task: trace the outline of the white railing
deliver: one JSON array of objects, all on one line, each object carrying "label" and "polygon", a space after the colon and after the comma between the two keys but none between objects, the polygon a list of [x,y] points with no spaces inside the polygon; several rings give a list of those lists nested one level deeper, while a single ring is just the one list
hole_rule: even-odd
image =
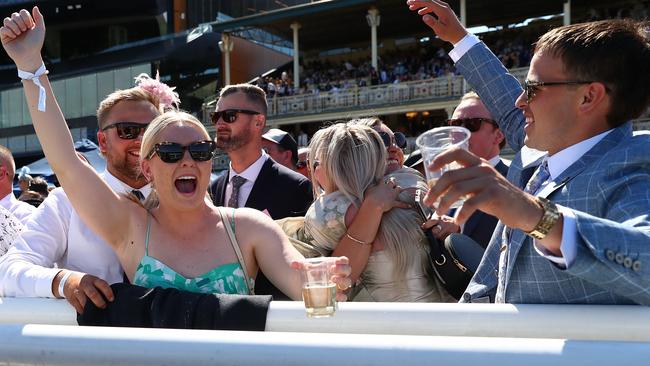
[{"label": "white railing", "polygon": [[[344,110],[368,108],[390,105],[396,105],[461,97],[465,91],[463,85],[464,77],[457,75],[450,75],[431,79],[405,82],[396,84],[386,84],[362,87],[355,87],[314,94],[304,94],[289,96],[268,98],[269,108],[268,115],[269,119],[295,115],[316,114]],[[214,110],[214,103],[216,96],[210,98],[203,108],[204,114],[204,121],[208,121],[208,114]],[[528,67],[509,70],[518,80],[523,81],[527,73]]]},{"label": "white railing", "polygon": [[335,317],[311,320],[305,316],[302,302],[271,302],[267,317],[266,332],[242,332],[226,331],[95,327],[76,327],[75,312],[64,300],[0,298],[0,365],[141,365],[306,365],[314,366],[349,365],[500,365],[544,365],[563,366],[631,364],[643,365],[650,356],[650,308],[641,306],[451,304],[380,303],[341,303]]},{"label": "white railing", "polygon": [[[411,365],[480,365],[521,366],[644,365],[650,354],[650,345],[646,343],[539,339],[489,338],[415,336],[297,333],[249,332],[159,329],[80,327],[42,325],[0,326],[0,365],[254,365],[282,366],[303,365],[317,366],[372,365],[380,366]],[[564,325],[548,318],[547,327]]]},{"label": "white railing", "polygon": [[[633,341],[650,342],[650,308],[641,306],[548,305],[408,303],[340,303],[336,315],[330,318],[314,319],[306,318],[302,302],[290,302],[272,301],[267,315],[266,332],[302,332],[443,336],[534,338],[556,338],[580,340]],[[26,324],[77,325],[74,310],[64,300],[0,298],[0,324]],[[551,318],[554,325],[549,325]]]}]

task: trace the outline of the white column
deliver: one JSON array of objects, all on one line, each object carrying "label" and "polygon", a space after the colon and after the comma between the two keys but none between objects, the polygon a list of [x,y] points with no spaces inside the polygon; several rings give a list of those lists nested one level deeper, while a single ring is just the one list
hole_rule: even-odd
[{"label": "white column", "polygon": [[460,0],[460,20],[461,24],[465,27],[467,26],[467,17],[466,0]]},{"label": "white column", "polygon": [[380,17],[378,9],[374,8],[370,8],[366,17],[368,24],[371,28],[371,63],[373,67],[377,70],[378,66],[377,43],[377,28],[380,24]]},{"label": "white column", "polygon": [[565,0],[563,6],[563,10],[564,15],[563,20],[563,25],[570,25],[571,23],[571,0]]},{"label": "white column", "polygon": [[224,32],[221,37],[223,39],[219,43],[219,47],[221,51],[224,55],[224,86],[231,84],[230,77],[230,54],[233,49],[234,44],[230,37],[229,33]]},{"label": "white column", "polygon": [[300,23],[295,22],[290,25],[290,27],[293,31],[293,49],[294,53],[293,58],[294,90],[298,91],[300,87],[299,62],[299,34],[298,32],[301,27]]}]

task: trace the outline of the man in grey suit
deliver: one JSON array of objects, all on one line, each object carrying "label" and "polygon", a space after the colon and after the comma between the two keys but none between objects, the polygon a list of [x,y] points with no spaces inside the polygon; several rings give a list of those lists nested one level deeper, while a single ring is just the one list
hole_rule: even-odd
[{"label": "man in grey suit", "polygon": [[440,196],[439,211],[445,212],[451,203],[464,196],[469,197],[456,218],[462,223],[477,208],[501,219],[478,270],[463,297],[463,302],[481,301],[494,290],[497,302],[530,303],[650,304],[650,222],[650,134],[633,132],[630,120],[639,116],[647,107],[650,100],[650,43],[645,25],[625,20],[612,20],[559,27],[543,35],[536,44],[524,90],[489,50],[475,37],[468,34],[447,4],[436,0],[407,0],[410,10],[419,10],[424,22],[442,39],[452,43],[454,47],[450,54],[456,65],[496,118],[510,145],[516,151],[525,145],[546,152],[540,156],[526,157],[519,152],[513,160],[506,180],[493,168],[466,151],[452,150],[440,156],[429,168],[434,169],[452,161],[459,161],[466,168],[446,173],[431,190],[425,202],[432,203]]}]

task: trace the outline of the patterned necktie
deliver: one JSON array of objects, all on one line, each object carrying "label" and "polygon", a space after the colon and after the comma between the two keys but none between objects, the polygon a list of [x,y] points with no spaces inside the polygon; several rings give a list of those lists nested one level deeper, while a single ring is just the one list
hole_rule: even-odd
[{"label": "patterned necktie", "polygon": [[130,192],[135,196],[142,202],[144,200],[144,196],[141,191],[135,189]]},{"label": "patterned necktie", "polygon": [[247,180],[247,179],[237,175],[235,175],[231,180],[232,187],[232,191],[228,203],[228,207],[237,208],[239,207],[239,191],[241,187]]},{"label": "patterned necktie", "polygon": [[538,168],[531,178],[528,182],[523,192],[529,193],[534,195],[539,189],[543,183],[547,181],[550,176],[546,159]]},{"label": "patterned necktie", "polygon": [[[502,245],[500,256],[499,255],[498,283],[495,301],[497,303],[505,303],[506,273],[507,269],[508,253],[510,246]],[[547,181],[550,177],[550,176],[546,159],[538,168],[531,177],[525,187],[524,192],[534,195],[539,190],[543,183]],[[510,229],[506,227],[504,235],[503,242],[509,242],[510,238]]]}]

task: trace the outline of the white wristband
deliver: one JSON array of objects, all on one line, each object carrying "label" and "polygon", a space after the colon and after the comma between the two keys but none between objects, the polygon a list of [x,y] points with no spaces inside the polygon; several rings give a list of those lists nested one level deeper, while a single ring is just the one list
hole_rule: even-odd
[{"label": "white wristband", "polygon": [[45,89],[40,82],[39,77],[43,75],[48,74],[48,71],[43,63],[34,73],[32,73],[18,69],[18,77],[24,80],[30,80],[39,87],[38,111],[44,112],[46,105],[46,94]]},{"label": "white wristband", "polygon": [[65,284],[69,277],[73,272],[71,271],[65,271],[65,273],[61,279],[59,283],[58,290],[60,297],[65,298],[64,292],[64,288]]}]

